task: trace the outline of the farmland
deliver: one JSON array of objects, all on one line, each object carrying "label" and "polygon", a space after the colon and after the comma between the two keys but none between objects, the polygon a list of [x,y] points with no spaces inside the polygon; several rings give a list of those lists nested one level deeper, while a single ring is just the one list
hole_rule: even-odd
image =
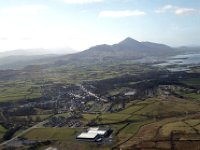
[{"label": "farmland", "polygon": [[[71,146],[77,149],[89,149],[90,145],[94,149],[117,149],[122,148],[126,149],[137,148],[144,148],[143,142],[147,142],[146,147],[150,148],[153,144],[155,149],[155,140],[159,143],[157,147],[164,148],[160,145],[164,144],[169,150],[172,145],[170,145],[170,137],[173,135],[172,141],[181,142],[175,137],[180,136],[180,139],[190,140],[198,140],[199,124],[200,103],[198,98],[199,94],[198,82],[197,82],[199,74],[182,72],[178,73],[173,73],[163,70],[157,70],[152,71],[153,68],[146,69],[145,67],[141,70],[134,65],[126,64],[119,64],[120,70],[113,64],[104,67],[99,65],[85,68],[74,66],[71,69],[65,66],[61,67],[55,72],[55,68],[44,74],[42,79],[42,75],[30,80],[1,81],[1,115],[2,125],[6,125],[9,132],[2,131],[2,136],[6,134],[14,137],[20,134],[19,141],[23,148],[23,140],[37,143],[40,148],[45,148],[39,143],[49,141],[49,146],[56,147],[67,147]],[[109,127],[113,130],[112,135],[104,141],[98,143],[80,142],[76,140],[76,136],[82,131],[91,126]],[[128,68],[132,69],[127,73]]]},{"label": "farmland", "polygon": [[37,98],[41,96],[41,90],[40,86],[36,85],[34,85],[31,81],[28,81],[24,82],[1,82],[0,93],[0,101],[2,102],[15,101],[29,99]]},{"label": "farmland", "polygon": [[[182,141],[182,143],[185,141],[190,140],[191,144],[196,142],[198,141],[195,141],[200,139],[200,137],[197,132],[199,132],[199,131],[196,126],[191,128],[190,124],[184,122],[188,120],[190,123],[191,119],[189,118],[199,118],[200,116],[198,115],[190,115],[192,116],[182,117],[178,118],[178,122],[176,117],[175,119],[174,117],[166,119],[152,123],[147,124],[141,127],[139,131],[136,135],[131,137],[125,142],[120,145],[121,148],[125,148],[125,149],[129,147],[148,148],[157,149],[162,148],[171,149],[171,142],[174,141],[174,143],[178,143]],[[171,136],[173,132],[174,137],[175,138],[171,139]],[[199,119],[195,119],[195,121],[200,121]],[[178,146],[177,149],[181,149]]]},{"label": "farmland", "polygon": [[76,134],[78,133],[80,129],[70,128],[38,128],[34,129],[24,135],[24,139],[25,138],[32,140],[70,140],[74,139]]},{"label": "farmland", "polygon": [[193,79],[189,79],[182,82],[184,83],[191,86],[199,86],[200,84],[200,78],[191,78]]},{"label": "farmland", "polygon": [[2,126],[0,124],[0,142],[2,140],[3,136],[6,131],[6,129]]},{"label": "farmland", "polygon": [[[115,137],[113,140],[112,147],[120,147],[124,148],[128,146],[129,147],[135,143],[141,142],[136,140],[135,139],[142,134],[143,138],[147,140],[158,138],[166,138],[168,139],[172,131],[176,130],[183,131],[188,134],[195,134],[198,129],[200,121],[195,113],[199,112],[199,108],[200,104],[193,101],[185,100],[177,98],[172,96],[167,99],[161,98],[151,98],[141,102],[132,103],[125,109],[121,111],[115,113],[95,114],[83,114],[83,118],[81,120],[87,124],[92,120],[98,124],[105,124],[110,126],[114,130],[113,134]],[[74,143],[75,137],[82,129],[68,128],[39,128],[32,130],[23,136],[24,137],[31,140],[36,139],[42,140],[49,139],[62,141],[65,143],[63,140],[68,140]],[[89,143],[81,143],[81,145],[86,145]],[[191,127],[191,126],[195,126],[195,130]],[[175,107],[169,107],[173,105]],[[198,136],[196,134],[196,139]],[[187,110],[187,114],[185,113]]]}]

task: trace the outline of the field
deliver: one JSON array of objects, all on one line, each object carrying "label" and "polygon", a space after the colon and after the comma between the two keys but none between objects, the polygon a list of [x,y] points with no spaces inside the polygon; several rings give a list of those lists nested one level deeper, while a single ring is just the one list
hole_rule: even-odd
[{"label": "field", "polygon": [[183,95],[188,98],[196,100],[200,100],[200,94],[194,93],[191,93]]},{"label": "field", "polygon": [[192,127],[189,126],[185,123],[181,121],[177,122],[174,122],[166,124],[161,128],[161,132],[162,136],[166,136],[166,137],[170,136],[171,132],[174,130],[179,131],[183,131],[187,133],[194,133],[194,129],[193,131]]},{"label": "field", "polygon": [[[61,149],[76,149],[87,150],[91,150],[95,149],[96,150],[100,149],[102,150],[106,150],[110,149],[106,146],[99,147],[100,145],[95,144],[97,143],[84,142],[80,142],[75,139],[78,133],[80,133],[80,130],[82,129],[68,128],[36,128],[25,134],[23,137],[28,139],[35,140],[45,141],[46,140],[51,140],[56,141],[53,143],[53,147],[55,146],[60,148]],[[45,147],[40,148],[43,149],[47,147]]]},{"label": "field", "polygon": [[[94,119],[99,123],[107,123],[107,124],[116,122],[117,124],[113,125],[113,124],[109,125],[114,129],[114,135],[116,136],[117,142],[112,146],[122,147],[126,147],[138,142],[136,139],[137,137],[146,137],[147,140],[156,138],[154,136],[162,137],[166,137],[168,138],[172,131],[177,130],[184,131],[187,133],[196,133],[194,129],[187,124],[194,124],[198,127],[200,119],[187,119],[187,114],[192,114],[196,112],[199,112],[199,108],[200,104],[193,101],[186,100],[180,99],[172,96],[167,99],[157,98],[151,98],[144,101],[129,105],[127,108],[122,111],[116,113],[96,115],[85,115],[84,117],[89,120],[89,118]],[[178,118],[182,118],[184,122],[177,122]],[[117,122],[125,121],[122,123],[118,123]],[[125,122],[127,121],[133,121],[131,122]],[[167,143],[162,143],[165,144]]]},{"label": "field", "polygon": [[[94,121],[98,124],[104,124],[110,126],[113,130],[113,141],[110,147],[119,147],[124,148],[131,147],[132,145],[140,143],[141,138],[147,140],[164,139],[162,138],[168,139],[173,130],[179,131],[183,131],[188,134],[195,134],[190,137],[192,140],[194,138],[198,139],[196,133],[200,128],[200,116],[198,115],[200,104],[195,101],[185,100],[171,96],[166,99],[160,97],[156,98],[150,98],[144,101],[140,101],[135,103],[131,103],[127,108],[121,111],[115,113],[91,114],[83,114],[83,118],[80,120],[86,124],[90,122],[90,121]],[[72,144],[76,143],[75,136],[79,133],[81,129],[67,128],[38,128],[32,130],[24,135],[23,137],[30,139],[45,140],[45,139],[63,141],[62,144],[66,144],[65,140],[73,143]],[[83,142],[82,145],[87,147],[88,143]],[[167,145],[166,142],[162,143]]]},{"label": "field", "polygon": [[0,124],[0,142],[1,140],[2,139],[4,134],[6,131],[6,129],[2,126]]},{"label": "field", "polygon": [[56,81],[68,83],[79,83],[85,81],[103,80],[104,79],[119,77],[120,76],[128,73],[131,74],[143,73],[152,70],[152,69],[141,64],[136,64],[132,62],[124,62],[122,63],[113,63],[105,64],[87,65],[80,66],[80,64],[78,65],[66,65],[61,67],[55,68],[57,69],[53,68],[48,70],[48,74],[45,74],[45,79],[49,81]]},{"label": "field", "polygon": [[0,91],[0,102],[12,101],[16,101],[20,100],[29,99],[37,98],[41,96],[41,90],[40,86],[34,84],[30,81],[25,81],[27,82],[1,82]]},{"label": "field", "polygon": [[[82,126],[79,128],[56,128],[46,128],[42,126],[38,126],[21,136],[30,140],[36,140],[40,141],[51,140],[53,141],[52,146],[61,147],[66,147],[71,148],[70,145],[75,149],[90,149],[91,145],[93,150],[100,149],[119,148],[126,149],[135,147],[145,148],[145,146],[150,149],[170,149],[172,146],[172,141],[175,141],[175,146],[180,147],[180,141],[196,140],[200,140],[199,134],[200,132],[200,115],[199,117],[200,109],[199,96],[198,92],[194,93],[187,93],[187,87],[182,98],[178,98],[178,96],[174,94],[165,95],[161,92],[149,98],[141,100],[142,99],[126,100],[126,105],[122,105],[121,101],[114,104],[115,110],[104,112],[99,111],[95,114],[91,113],[83,113],[80,121]],[[31,81],[17,83],[13,82],[2,83],[0,90],[1,94],[0,101],[17,101],[23,99],[27,99],[41,96],[42,91],[39,84],[35,84]],[[76,141],[76,136],[84,129],[92,125],[109,127],[114,130],[111,139],[110,137],[110,142],[95,143],[83,142]],[[70,79],[70,82],[85,81],[101,78],[101,68],[98,67],[94,69],[85,68],[87,70],[82,70],[83,68],[80,68],[81,71],[77,74],[74,71],[72,74],[76,74],[75,76],[70,76],[70,69],[68,76],[64,76],[65,72],[63,72],[67,68],[62,68],[62,73],[54,74],[61,82],[61,78],[57,76],[63,74],[63,78],[66,82]],[[47,118],[54,114],[42,113],[39,112],[43,111],[38,108],[36,109],[38,115],[31,115],[32,120],[37,120],[39,115],[42,121]],[[111,65],[103,71],[107,71],[104,77],[106,78],[110,78],[117,75],[112,71],[121,72]],[[111,90],[111,95],[116,95],[121,92],[123,93],[131,89],[125,88],[118,88]],[[190,86],[198,86],[199,82],[197,78],[189,80],[183,81],[186,84]],[[91,101],[87,101],[87,105],[95,106],[95,102]],[[62,113],[55,116],[68,116],[68,113]],[[101,110],[101,106],[94,107],[94,111]],[[18,119],[23,119],[28,116],[18,116]],[[115,69],[111,71],[109,70],[111,66]],[[122,108],[123,106],[126,106],[122,111]],[[125,72],[125,68],[121,73]],[[51,73],[47,75],[53,75]],[[108,104],[107,102],[104,106]],[[46,114],[48,115],[41,115]]]},{"label": "field", "polygon": [[192,79],[188,79],[184,81],[181,82],[183,83],[190,86],[192,86],[196,87],[194,86],[199,87],[200,85],[200,78],[190,78]]},{"label": "field", "polygon": [[[182,150],[179,145],[180,143],[184,143],[188,148],[188,145],[187,140],[191,140],[190,141],[189,145],[191,146],[192,143],[192,147],[196,145],[195,142],[199,142],[197,141],[200,140],[199,130],[198,127],[200,119],[200,115],[192,115],[183,117],[179,117],[179,118],[175,117],[164,119],[163,120],[147,124],[143,126],[141,126],[139,131],[133,136],[129,135],[129,139],[117,146],[123,149],[124,149],[132,147],[137,147],[141,149],[155,149],[153,150],[162,149],[171,150],[172,144],[171,146],[172,141],[174,141],[176,149],[181,150]],[[173,139],[172,136],[172,132],[173,134]]]},{"label": "field", "polygon": [[[53,114],[50,114],[46,115],[29,115],[29,118],[32,118],[32,120],[37,121],[37,119],[44,120],[51,116]],[[28,119],[28,117],[26,116],[17,116],[16,119]]]},{"label": "field", "polygon": [[69,128],[36,128],[32,130],[25,134],[23,137],[31,140],[42,140],[40,141],[45,140],[70,140],[75,139],[76,135],[80,130],[81,129]]},{"label": "field", "polygon": [[97,118],[97,122],[102,123],[108,123],[124,121],[124,120],[141,121],[148,119],[146,118],[154,119],[155,117],[159,119],[160,118],[170,117],[177,116],[185,115],[187,111],[187,113],[200,112],[199,108],[200,104],[193,101],[185,100],[176,98],[172,96],[167,99],[157,98],[151,98],[144,101],[133,104],[129,106],[125,109],[116,113],[108,113],[96,115],[89,114],[85,115],[83,115],[86,120],[93,119]]}]

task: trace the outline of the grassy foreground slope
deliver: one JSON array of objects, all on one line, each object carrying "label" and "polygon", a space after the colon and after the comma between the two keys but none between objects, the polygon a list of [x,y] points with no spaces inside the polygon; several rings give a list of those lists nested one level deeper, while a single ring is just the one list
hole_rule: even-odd
[{"label": "grassy foreground slope", "polygon": [[[178,129],[188,131],[188,133],[194,133],[194,129],[187,124],[196,125],[197,131],[200,123],[200,118],[192,119],[191,116],[198,114],[200,105],[197,101],[185,100],[171,96],[166,99],[162,97],[146,99],[145,101],[137,102],[130,105],[125,109],[119,112],[114,113],[96,114],[83,114],[82,121],[86,124],[90,122],[90,121],[94,121],[98,124],[104,124],[110,126],[114,130],[113,135],[113,140],[111,144],[107,145],[101,145],[108,148],[115,147],[127,148],[130,147],[136,143],[140,142],[138,137],[143,137],[148,140],[152,139],[156,137],[161,137],[168,138],[171,132]],[[76,135],[78,134],[81,129],[67,128],[37,128],[39,129],[34,129],[24,135],[25,138],[30,139],[45,140],[50,139],[54,140],[59,141],[64,145],[68,145],[70,141],[71,145],[76,145],[78,142],[77,150],[89,144],[86,142],[82,142],[80,143],[75,140]],[[93,149],[98,149],[97,147]]]}]

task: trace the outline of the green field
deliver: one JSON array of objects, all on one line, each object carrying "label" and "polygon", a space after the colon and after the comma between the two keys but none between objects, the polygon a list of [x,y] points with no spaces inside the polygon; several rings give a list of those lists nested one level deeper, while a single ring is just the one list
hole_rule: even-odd
[{"label": "green field", "polygon": [[200,78],[192,78],[184,81],[180,81],[183,83],[190,86],[200,86]]},{"label": "green field", "polygon": [[[171,97],[167,100],[155,98],[151,98],[144,101],[138,102],[130,105],[125,109],[119,112],[115,113],[110,113],[102,114],[98,115],[88,114],[83,115],[84,119],[89,121],[89,119],[94,120],[98,123],[111,123],[129,120],[134,122],[129,124],[125,123],[113,125],[109,125],[115,130],[114,133],[117,133],[116,138],[118,139],[118,143],[125,141],[136,134],[142,126],[156,121],[155,118],[164,117],[175,117],[186,115],[186,111],[188,113],[198,112],[199,110],[200,104],[196,103],[195,101],[183,100],[178,99],[174,97]],[[178,124],[174,124],[170,125],[170,124],[163,129],[164,134],[167,134],[171,132],[171,131],[179,128]],[[194,131],[192,129],[188,127],[185,123],[183,123],[183,127],[180,128],[180,130],[184,130],[185,129],[190,131]],[[147,133],[151,135],[152,132]]]},{"label": "green field", "polygon": [[[29,115],[29,118],[32,118],[32,120],[37,121],[37,119],[44,120],[50,117],[52,114],[47,114],[49,115]],[[28,119],[28,117],[26,116],[18,116],[15,118],[20,119]]]},{"label": "green field", "polygon": [[146,106],[145,109],[139,110],[141,111],[136,112],[136,114],[143,115],[145,115],[153,117],[165,117],[182,115],[186,113],[187,112],[199,112],[199,104],[193,101],[180,100],[173,97],[170,98],[172,99],[167,100],[163,100],[157,101],[151,100],[149,101],[155,102],[151,104]]},{"label": "green field", "polygon": [[85,81],[89,81],[100,80],[117,77],[128,73],[131,74],[143,73],[152,70],[152,69],[141,64],[136,64],[132,62],[125,62],[123,63],[115,63],[105,64],[87,65],[76,65],[72,64],[59,67],[50,69],[48,69],[48,74],[45,75],[45,79],[49,80],[50,81],[56,81],[68,83],[79,83]]},{"label": "green field", "polygon": [[200,100],[200,94],[194,93],[191,93],[183,95],[188,98],[190,98],[196,100]]},{"label": "green field", "polygon": [[135,112],[143,108],[145,106],[136,104],[134,105],[132,105],[125,109],[119,112],[119,113],[126,114],[130,114]]},{"label": "green field", "polygon": [[[90,114],[83,114],[83,118],[81,120],[85,125],[92,120],[98,123],[105,123],[113,129],[113,140],[112,146],[117,145],[127,145],[131,144],[131,139],[136,137],[145,136],[153,138],[156,134],[160,126],[161,128],[159,132],[158,132],[161,137],[168,137],[172,131],[177,130],[184,131],[187,133],[195,133],[200,127],[200,120],[187,118],[187,114],[193,113],[197,114],[199,111],[200,104],[195,101],[186,100],[177,98],[172,96],[167,99],[157,98],[150,98],[144,101],[140,101],[135,103],[130,104],[127,108],[121,111],[114,113]],[[75,137],[83,129],[65,128],[36,128],[25,134],[23,137],[34,140],[55,140],[62,141],[66,144],[66,141],[70,142],[72,145],[76,143]],[[82,145],[88,147],[88,143],[82,143]],[[195,130],[190,126],[195,126]],[[183,118],[180,120],[177,118]]]},{"label": "green field", "polygon": [[[142,103],[135,104],[128,106],[128,108],[122,111],[115,113],[95,114],[83,114],[83,119],[82,117],[81,121],[87,123],[91,121],[91,120],[95,120],[98,123],[104,123],[108,124],[112,123],[116,123],[118,124],[113,124],[109,126],[114,130],[114,134],[118,132],[119,136],[128,134],[129,133],[132,135],[136,133],[137,133],[138,129],[143,125],[150,122],[150,120],[145,120],[148,119],[144,116],[142,116],[135,114],[135,113],[144,109],[144,106],[148,105],[152,105],[154,100],[152,100],[152,101],[144,103],[140,104]],[[76,134],[80,131],[79,129],[69,128],[38,128],[32,130],[24,135],[23,137],[30,139],[34,139],[41,140],[47,139],[62,140],[70,140],[74,139]],[[128,125],[127,124],[126,122],[122,123],[119,122],[130,120],[137,123],[132,123]]]},{"label": "green field", "polygon": [[145,121],[134,123],[133,123],[129,125],[120,132],[121,135],[126,134],[132,134],[132,135],[136,134],[140,127],[146,124],[148,124],[152,122],[152,120],[145,120]]},{"label": "green field", "polygon": [[180,100],[174,97],[170,97],[172,98],[168,100],[156,99],[148,99],[144,101],[133,104],[129,106],[125,109],[119,112],[114,113],[94,114],[84,114],[83,116],[83,120],[85,120],[89,122],[90,120],[94,120],[98,123],[112,123],[119,122],[127,120],[137,121],[138,122],[146,120],[151,119],[162,117],[172,117],[182,115],[184,115],[188,113],[199,112],[200,110],[199,111],[200,104],[199,104],[194,101],[184,100]]},{"label": "green field", "polygon": [[1,82],[0,91],[0,102],[11,101],[15,101],[27,99],[31,99],[41,97],[41,90],[40,86],[36,85],[35,85],[30,81],[26,81],[28,82]]},{"label": "green field", "polygon": [[83,120],[88,122],[92,120],[97,118],[98,114],[83,114]]},{"label": "green field", "polygon": [[3,136],[6,131],[6,129],[2,126],[0,124],[0,142]]},{"label": "green field", "polygon": [[141,116],[137,114],[137,112],[142,111],[146,106],[151,105],[155,102],[153,101],[158,101],[154,99],[152,99],[152,101],[144,103],[138,103],[129,105],[127,108],[121,111],[115,113],[111,113],[95,114],[83,114],[83,120],[88,122],[92,120],[94,120],[98,123],[110,123],[121,122],[127,120],[143,121],[145,117],[146,116]]},{"label": "green field", "polygon": [[130,115],[117,113],[105,113],[107,114],[103,114],[99,116],[99,122],[102,123],[107,123],[118,122],[123,121],[127,119],[129,119],[127,118],[131,116]]},{"label": "green field", "polygon": [[81,129],[69,128],[36,128],[23,135],[23,137],[31,140],[42,140],[40,141],[45,140],[71,140],[75,139],[77,133],[78,134],[80,130]]}]

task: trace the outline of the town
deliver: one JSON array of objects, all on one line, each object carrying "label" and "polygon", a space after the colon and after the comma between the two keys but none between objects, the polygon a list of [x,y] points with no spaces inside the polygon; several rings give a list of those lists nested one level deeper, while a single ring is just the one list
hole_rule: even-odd
[{"label": "town", "polygon": [[[73,84],[67,85],[60,83],[47,84],[41,87],[43,95],[42,97],[13,104],[8,102],[1,105],[1,124],[7,128],[11,128],[5,133],[4,137],[6,141],[1,144],[2,146],[21,147],[25,145],[31,147],[36,147],[39,145],[48,145],[54,141],[53,139],[43,141],[34,139],[29,139],[23,135],[29,134],[34,129],[61,129],[69,131],[74,133],[69,135],[71,138],[75,140],[99,142],[106,146],[115,143],[116,137],[120,132],[122,130],[131,124],[137,123],[139,120],[134,117],[134,119],[118,118],[118,116],[115,122],[110,116],[106,122],[106,115],[116,116],[114,115],[117,114],[124,115],[129,118],[130,114],[119,114],[134,104],[138,107],[137,104],[146,99],[158,97],[160,96],[167,100],[172,96],[179,98],[187,99],[187,94],[190,93],[198,94],[200,90],[198,87],[187,85],[182,82],[177,81],[177,79],[186,80],[193,78],[198,77],[199,73],[186,73],[182,72],[174,73],[160,71],[156,72],[154,72],[142,75],[137,75],[123,76],[119,78],[96,81],[85,82],[82,84]],[[153,116],[147,114],[142,116],[148,118],[147,120],[155,119]],[[165,115],[161,115],[156,117],[156,120],[161,120],[165,118]],[[187,115],[191,115],[194,113],[189,111],[188,110]],[[119,125],[125,125],[121,128],[115,128]],[[185,113],[178,114],[182,117]],[[18,132],[22,132],[16,136],[14,136]]]}]

